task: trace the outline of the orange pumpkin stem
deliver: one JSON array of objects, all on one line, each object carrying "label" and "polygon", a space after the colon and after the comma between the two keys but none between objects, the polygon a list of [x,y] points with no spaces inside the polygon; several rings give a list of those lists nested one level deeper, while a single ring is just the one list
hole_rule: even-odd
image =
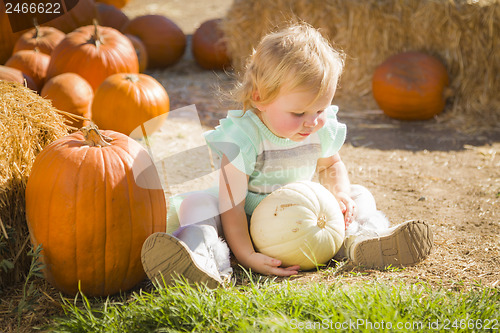
[{"label": "orange pumpkin stem", "polygon": [[113,141],[113,139],[100,133],[97,126],[92,123],[89,125],[81,128],[80,130],[83,134],[85,138],[84,144],[86,144],[92,147],[104,147],[112,145],[109,142]]}]

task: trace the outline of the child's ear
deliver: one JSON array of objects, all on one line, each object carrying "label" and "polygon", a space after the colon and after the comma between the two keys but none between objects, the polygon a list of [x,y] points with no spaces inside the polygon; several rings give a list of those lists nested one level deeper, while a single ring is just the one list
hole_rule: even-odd
[{"label": "child's ear", "polygon": [[259,102],[260,100],[260,95],[258,91],[256,90],[255,89],[252,93],[252,100],[255,102]]},{"label": "child's ear", "polygon": [[262,103],[261,105],[260,100],[261,100],[259,92],[256,90],[255,89],[252,93],[252,99],[254,106],[258,109],[262,111]]}]

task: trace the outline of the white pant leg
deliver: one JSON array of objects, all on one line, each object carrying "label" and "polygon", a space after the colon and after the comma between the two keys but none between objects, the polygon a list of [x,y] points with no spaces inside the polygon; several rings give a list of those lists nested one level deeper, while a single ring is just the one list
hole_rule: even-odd
[{"label": "white pant leg", "polygon": [[353,184],[350,189],[351,191],[351,197],[356,203],[358,211],[356,218],[349,226],[346,230],[345,237],[343,245],[334,258],[338,260],[346,258],[350,258],[350,250],[353,244],[359,239],[366,237],[378,237],[379,232],[389,229],[389,221],[381,211],[377,210],[375,199],[368,189],[361,185]]},{"label": "white pant leg", "polygon": [[368,189],[361,185],[352,184],[350,189],[351,193],[351,197],[356,203],[358,212],[356,217],[346,230],[345,237],[343,245],[334,258],[337,260],[341,260],[349,256],[348,250],[358,237],[357,236],[377,237],[378,233],[389,228],[389,222],[383,213],[377,209],[375,199]]},{"label": "white pant leg", "polygon": [[351,187],[351,198],[355,201],[358,211],[357,216],[346,231],[346,237],[357,234],[367,232],[370,234],[385,230],[389,228],[389,222],[385,216],[381,211],[377,210],[375,200],[373,196],[368,189],[361,185],[353,184]]},{"label": "white pant leg", "polygon": [[[203,191],[199,191],[191,194],[182,201],[178,214],[181,227],[172,234],[182,240],[194,253],[207,258],[216,265],[220,275],[225,276],[229,275],[232,271],[230,264],[230,258],[229,249],[226,243],[219,237],[223,235],[221,221],[219,213],[218,200],[214,195]],[[209,262],[206,266],[212,266]]]},{"label": "white pant leg", "polygon": [[196,191],[184,198],[179,208],[178,216],[180,225],[180,227],[193,224],[201,224],[210,225],[216,228],[218,235],[222,235],[222,226],[220,218],[218,198],[210,193],[203,191]]}]

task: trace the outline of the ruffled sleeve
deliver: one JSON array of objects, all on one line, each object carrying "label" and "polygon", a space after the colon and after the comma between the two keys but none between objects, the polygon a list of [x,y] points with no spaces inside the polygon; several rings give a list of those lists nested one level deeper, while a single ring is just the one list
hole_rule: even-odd
[{"label": "ruffled sleeve", "polygon": [[338,106],[332,105],[325,110],[327,118],[325,124],[318,132],[319,138],[321,143],[322,153],[321,157],[327,157],[335,155],[340,149],[345,142],[347,129],[345,124],[338,122],[336,115],[338,111]]},{"label": "ruffled sleeve", "polygon": [[255,125],[246,114],[239,110],[232,110],[228,112],[227,117],[221,120],[219,125],[213,130],[205,132],[204,136],[211,151],[221,158],[225,154],[232,164],[238,169],[248,175],[251,175],[254,170],[257,155],[258,139],[258,130]]}]

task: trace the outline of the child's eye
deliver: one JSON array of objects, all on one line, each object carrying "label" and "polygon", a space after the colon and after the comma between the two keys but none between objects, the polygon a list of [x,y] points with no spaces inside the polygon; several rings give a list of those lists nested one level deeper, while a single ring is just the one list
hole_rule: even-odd
[{"label": "child's eye", "polygon": [[[305,115],[305,112],[299,113],[292,112],[293,115],[297,117],[301,117]],[[317,113],[318,115],[324,112],[324,110],[321,110],[317,111]]]}]

